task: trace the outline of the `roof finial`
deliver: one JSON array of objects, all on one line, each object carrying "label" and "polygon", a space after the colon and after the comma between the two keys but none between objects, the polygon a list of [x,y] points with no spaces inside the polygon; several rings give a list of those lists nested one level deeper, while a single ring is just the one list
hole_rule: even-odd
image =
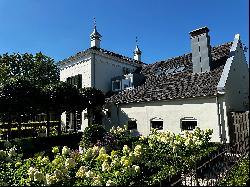
[{"label": "roof finial", "polygon": [[93,18],[94,24],[94,28],[96,28],[96,18],[95,17]]},{"label": "roof finial", "polygon": [[138,45],[138,37],[136,35],[136,45]]}]

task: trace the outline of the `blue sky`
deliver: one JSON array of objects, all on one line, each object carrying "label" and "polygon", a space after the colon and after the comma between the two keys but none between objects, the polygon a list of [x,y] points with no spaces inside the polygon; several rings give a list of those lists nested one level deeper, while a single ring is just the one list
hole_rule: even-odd
[{"label": "blue sky", "polygon": [[[89,36],[93,29],[93,17],[96,17],[98,31],[102,36],[101,47],[108,50],[130,57],[132,57],[136,42],[135,41],[136,36],[138,36],[139,46],[142,51],[142,60],[146,63],[151,63],[187,53],[191,52],[189,32],[200,27],[206,26],[210,29],[211,45],[218,45],[233,40],[235,34],[239,33],[244,44],[249,48],[249,0],[142,0],[34,0],[0,0],[0,54],[17,52],[22,53],[28,52],[33,54],[40,51],[46,55],[54,58],[56,62],[90,47],[90,40]],[[249,49],[246,56],[249,63]]]}]

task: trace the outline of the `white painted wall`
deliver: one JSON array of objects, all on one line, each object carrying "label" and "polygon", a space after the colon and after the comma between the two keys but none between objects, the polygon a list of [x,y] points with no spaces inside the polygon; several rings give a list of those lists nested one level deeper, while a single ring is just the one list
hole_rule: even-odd
[{"label": "white painted wall", "polygon": [[197,119],[197,126],[203,129],[210,128],[214,130],[211,141],[220,142],[219,127],[217,109],[216,97],[204,97],[200,98],[180,99],[172,100],[160,101],[141,103],[128,104],[119,106],[119,115],[116,119],[116,113],[115,106],[111,107],[112,114],[111,115],[111,122],[105,126],[111,126],[117,123],[117,124],[121,126],[127,123],[129,118],[133,118],[137,120],[137,129],[140,134],[144,135],[148,135],[150,132],[150,120],[155,117],[163,119],[163,131],[168,130],[177,133],[181,133],[181,119],[185,117],[192,117]]},{"label": "white painted wall", "polygon": [[96,54],[93,55],[96,55],[92,58],[94,69],[95,79],[94,84],[96,88],[101,90],[106,93],[112,89],[111,83],[111,79],[114,77],[124,75],[123,70],[123,68],[128,68],[132,70],[130,71],[134,71],[138,66],[137,64],[133,65],[134,64],[129,64],[121,62],[120,62],[117,60]]},{"label": "white painted wall", "polygon": [[88,55],[84,57],[68,64],[61,67],[60,70],[60,81],[64,81],[65,82],[68,77],[74,76],[80,74],[82,74],[82,86],[85,87],[90,87],[92,86],[91,81],[92,80],[91,67],[92,66],[91,61],[90,55]]},{"label": "white painted wall", "polygon": [[249,71],[244,52],[242,46],[241,48],[241,43],[239,35],[236,35],[232,46],[230,50],[230,56],[231,56],[227,61],[224,67],[224,68],[220,81],[217,87],[225,92],[225,98],[227,110],[227,112],[234,111],[244,111],[249,110]]}]

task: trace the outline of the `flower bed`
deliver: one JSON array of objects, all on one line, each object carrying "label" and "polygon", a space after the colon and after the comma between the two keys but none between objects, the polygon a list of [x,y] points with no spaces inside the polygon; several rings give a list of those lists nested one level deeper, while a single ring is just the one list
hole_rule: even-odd
[{"label": "flower bed", "polygon": [[[63,148],[55,147],[52,150],[52,158],[45,154],[38,155],[32,158],[22,160],[16,152],[16,150],[10,154],[10,148],[8,145],[7,150],[0,152],[1,168],[0,179],[3,185],[8,183],[10,185],[65,185],[75,186],[92,185],[104,185],[108,186],[113,185],[123,185],[127,186],[132,185],[168,185],[179,177],[181,173],[195,166],[195,161],[199,159],[203,153],[211,149],[214,145],[208,143],[212,132],[211,130],[202,131],[197,127],[193,133],[186,132],[176,135],[170,132],[160,132],[153,130],[150,135],[146,137],[142,136],[129,139],[129,135],[125,140],[120,141],[128,131],[124,128],[118,128],[111,129],[109,138],[104,138],[93,145],[86,145],[86,141],[83,141],[81,145],[85,145],[83,153],[81,153],[77,150],[72,150],[65,146]],[[133,140],[129,146],[123,143],[129,142],[129,140]],[[114,145],[109,145],[104,141],[108,141]],[[114,139],[110,140],[111,134]]]}]

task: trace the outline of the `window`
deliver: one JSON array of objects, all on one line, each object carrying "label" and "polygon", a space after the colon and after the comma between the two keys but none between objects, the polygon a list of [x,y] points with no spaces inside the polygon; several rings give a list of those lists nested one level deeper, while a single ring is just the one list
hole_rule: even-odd
[{"label": "window", "polygon": [[161,120],[152,120],[151,123],[151,128],[153,128],[159,130],[163,130],[163,121]]},{"label": "window", "polygon": [[68,77],[66,80],[66,82],[77,87],[78,89],[81,88],[82,88],[82,75],[81,74],[77,74],[79,75]]},{"label": "window", "polygon": [[120,86],[120,81],[118,80],[114,81],[112,81],[112,90],[120,90],[121,89]]},{"label": "window", "polygon": [[136,120],[130,120],[132,121],[128,121],[128,130],[137,129],[137,124]]},{"label": "window", "polygon": [[184,130],[191,130],[195,129],[195,128],[197,125],[197,120],[193,119],[183,119],[181,122],[181,129]]}]

